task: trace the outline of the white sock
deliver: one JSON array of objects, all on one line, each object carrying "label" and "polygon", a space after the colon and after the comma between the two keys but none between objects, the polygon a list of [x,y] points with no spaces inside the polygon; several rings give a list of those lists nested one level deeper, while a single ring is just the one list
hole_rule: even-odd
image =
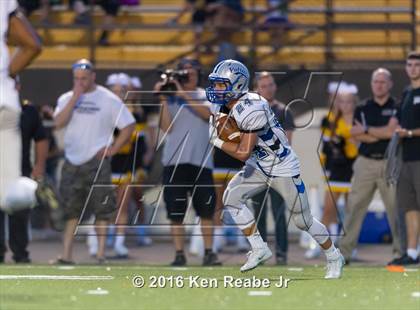
[{"label": "white sock", "polygon": [[416,260],[418,256],[418,254],[417,249],[409,248],[407,250],[407,255],[413,259],[414,260]]},{"label": "white sock", "polygon": [[265,245],[265,243],[261,237],[258,231],[256,232],[250,236],[247,236],[247,238],[250,244],[252,249],[261,248],[263,248]]},{"label": "white sock", "polygon": [[334,260],[338,258],[339,257],[339,253],[337,249],[333,243],[332,243],[331,247],[325,250],[324,248],[324,252],[326,256],[327,260]]},{"label": "white sock", "polygon": [[224,229],[219,227],[214,229],[213,244],[213,251],[214,253],[218,253],[220,249],[224,246],[225,241],[224,230]]},{"label": "white sock", "polygon": [[88,230],[87,243],[89,245],[93,244],[91,243],[96,243],[97,245],[97,238],[96,231],[92,225]]},{"label": "white sock", "polygon": [[331,240],[335,243],[337,241],[339,232],[338,229],[338,225],[337,223],[333,223],[329,225],[328,228],[330,234]]},{"label": "white sock", "polygon": [[124,246],[125,236],[126,235],[116,235],[115,240],[115,242],[114,247],[118,248],[119,247]]}]

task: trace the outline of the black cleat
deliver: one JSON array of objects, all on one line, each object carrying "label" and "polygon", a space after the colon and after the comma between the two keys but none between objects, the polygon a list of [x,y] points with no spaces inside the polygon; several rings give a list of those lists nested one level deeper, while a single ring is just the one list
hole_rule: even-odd
[{"label": "black cleat", "polygon": [[106,258],[104,257],[96,257],[96,263],[99,265],[103,265],[107,263]]},{"label": "black cleat", "polygon": [[75,265],[74,261],[68,260],[63,259],[59,257],[60,258],[57,258],[54,262],[53,260],[52,264],[59,265]]},{"label": "black cleat", "polygon": [[186,262],[186,258],[184,254],[185,253],[176,253],[175,259],[174,260],[171,264],[171,266],[185,266],[187,261]]},{"label": "black cleat", "polygon": [[221,266],[222,264],[218,259],[217,254],[215,254],[214,252],[210,252],[204,255],[202,266]]},{"label": "black cleat", "polygon": [[14,258],[15,262],[15,263],[20,264],[26,264],[31,263],[31,259],[28,257],[24,257],[15,259]]},{"label": "black cleat", "polygon": [[406,254],[404,254],[404,255],[400,257],[395,259],[388,263],[388,265],[395,265],[399,266],[410,265],[414,265],[419,263],[419,258],[415,259],[412,258]]},{"label": "black cleat", "polygon": [[287,265],[287,257],[283,255],[279,255],[277,256],[276,257],[276,265],[283,266]]}]

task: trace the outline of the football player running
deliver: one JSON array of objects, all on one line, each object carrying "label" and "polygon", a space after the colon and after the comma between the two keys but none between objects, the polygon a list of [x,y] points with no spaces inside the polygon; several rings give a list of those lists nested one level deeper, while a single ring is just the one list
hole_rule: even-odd
[{"label": "football player running", "polygon": [[217,113],[210,121],[210,142],[215,146],[235,158],[245,162],[245,166],[233,178],[228,185],[223,197],[223,202],[226,209],[252,245],[246,262],[240,269],[242,273],[255,268],[272,256],[271,251],[258,232],[253,214],[246,206],[246,200],[255,194],[270,187],[277,191],[284,197],[295,225],[300,229],[308,232],[319,244],[324,251],[327,259],[327,270],[325,278],[330,279],[340,278],[344,263],[344,259],[339,250],[334,245],[325,226],[312,216],[304,183],[300,177],[300,164],[297,156],[290,146],[284,131],[272,112],[267,101],[259,95],[248,91],[248,87],[250,76],[247,68],[240,62],[233,60],[226,60],[217,64],[209,77],[210,86],[206,90],[208,100],[212,103],[220,106],[224,105],[229,111],[229,116],[234,118],[241,132],[241,138],[240,143],[226,142],[220,139],[217,132],[218,120]]}]

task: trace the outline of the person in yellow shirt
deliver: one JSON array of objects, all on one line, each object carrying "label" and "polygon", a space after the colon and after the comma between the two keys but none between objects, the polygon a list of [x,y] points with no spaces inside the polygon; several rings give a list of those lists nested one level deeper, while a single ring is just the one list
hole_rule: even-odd
[{"label": "person in yellow shirt", "polygon": [[[353,173],[353,163],[358,154],[358,147],[355,140],[351,136],[351,132],[354,111],[358,100],[356,86],[342,82],[339,87],[332,111],[322,120],[322,134],[323,142],[321,158],[327,176],[328,186],[325,194],[323,215],[321,221],[329,230],[333,241],[337,239],[339,231],[336,203],[343,194],[346,202],[351,186],[351,180]],[[311,248],[305,253],[305,257],[309,259],[317,257],[321,252],[319,247]]]}]

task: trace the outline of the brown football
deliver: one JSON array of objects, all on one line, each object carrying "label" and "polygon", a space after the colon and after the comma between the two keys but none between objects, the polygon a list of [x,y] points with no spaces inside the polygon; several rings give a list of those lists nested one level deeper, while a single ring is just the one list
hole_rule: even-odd
[{"label": "brown football", "polygon": [[240,130],[237,125],[236,121],[231,117],[230,117],[226,114],[219,114],[218,119],[217,129],[218,135],[220,139],[226,142],[230,142],[239,143],[240,141]]}]

